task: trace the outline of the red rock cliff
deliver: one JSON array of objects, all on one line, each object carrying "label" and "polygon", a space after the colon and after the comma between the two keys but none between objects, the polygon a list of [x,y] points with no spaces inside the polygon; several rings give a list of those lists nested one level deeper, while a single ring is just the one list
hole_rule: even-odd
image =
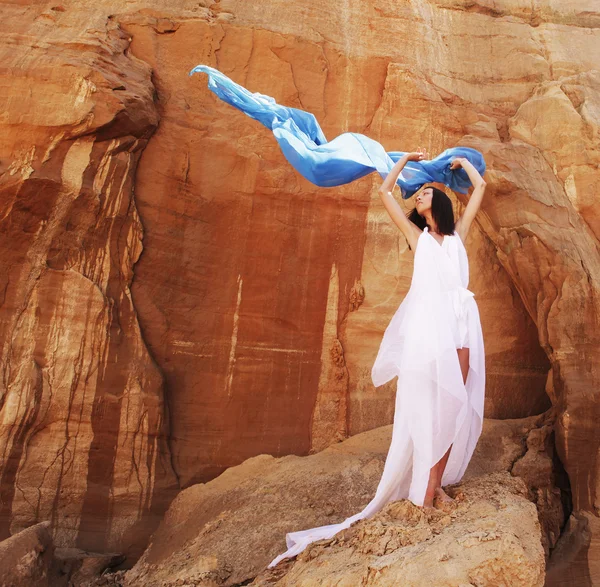
[{"label": "red rock cliff", "polygon": [[347,130],[366,133],[394,151],[425,145],[432,154],[459,143],[481,149],[488,163],[486,201],[467,242],[472,284],[482,313],[488,371],[486,415],[503,419],[541,413],[553,402],[559,409],[558,448],[570,476],[575,508],[587,512],[595,529],[598,439],[596,431],[598,248],[600,225],[594,207],[598,168],[599,13],[590,0],[574,5],[549,0],[524,9],[518,1],[318,2],[194,2],[148,3],[101,1],[5,4],[1,46],[0,222],[1,442],[0,523],[4,535],[39,520],[51,519],[59,543],[120,550],[141,545],[177,488],[208,479],[256,454],[307,454],[340,438],[392,422],[393,386],[374,391],[368,375],[385,326],[410,284],[412,255],[378,203],[375,174],[340,189],[318,189],[297,175],[280,153],[271,132],[210,94],[204,76],[186,76],[196,63],[211,64],[250,89],[315,113],[329,139]]}]

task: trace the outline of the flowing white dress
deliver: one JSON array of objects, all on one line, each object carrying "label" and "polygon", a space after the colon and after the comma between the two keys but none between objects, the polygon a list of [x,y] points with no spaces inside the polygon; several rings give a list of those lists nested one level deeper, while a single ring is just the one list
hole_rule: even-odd
[{"label": "flowing white dress", "polygon": [[[300,554],[311,542],[332,537],[359,519],[371,517],[391,501],[407,498],[417,505],[423,505],[431,467],[437,463],[452,446],[441,482],[442,486],[460,482],[482,431],[485,385],[485,362],[483,338],[478,308],[472,292],[468,290],[469,270],[466,250],[458,233],[445,236],[441,245],[426,229],[419,236],[415,252],[413,274],[410,289],[392,318],[384,334],[372,371],[372,381],[377,387],[398,376],[392,437],[382,476],[374,497],[362,511],[338,523],[286,534],[287,551],[276,557],[268,566],[273,568],[280,560]],[[456,348],[469,347],[469,368],[466,382],[464,384]]]}]

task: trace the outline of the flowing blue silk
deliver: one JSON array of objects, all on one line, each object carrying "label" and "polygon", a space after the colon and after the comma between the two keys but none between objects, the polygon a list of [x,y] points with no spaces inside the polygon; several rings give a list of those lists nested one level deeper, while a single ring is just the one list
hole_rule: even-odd
[{"label": "flowing blue silk", "polygon": [[[314,115],[303,110],[279,105],[272,97],[258,93],[252,93],[212,67],[199,65],[190,70],[189,75],[200,72],[208,74],[208,86],[220,99],[244,112],[248,116],[257,120],[272,131],[284,155],[294,168],[309,181],[321,187],[332,187],[348,183],[376,171],[385,179],[394,164],[406,153],[401,151],[386,152],[380,143],[362,134],[346,132],[328,142]],[[397,179],[403,199],[409,198],[426,183],[439,182],[460,193],[467,193],[472,184],[466,172],[462,167],[452,170],[449,166],[455,157],[466,157],[483,176],[486,166],[482,153],[472,148],[466,147],[453,147],[445,150],[432,160],[408,161]]]}]

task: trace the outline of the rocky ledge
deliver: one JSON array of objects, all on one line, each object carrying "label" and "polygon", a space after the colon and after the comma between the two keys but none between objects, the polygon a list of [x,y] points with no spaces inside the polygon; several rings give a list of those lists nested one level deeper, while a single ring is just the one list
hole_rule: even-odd
[{"label": "rocky ledge", "polygon": [[313,543],[296,558],[283,561],[273,569],[267,569],[268,562],[285,549],[285,532],[336,522],[360,510],[371,499],[379,481],[391,436],[391,425],[354,436],[309,457],[288,456],[278,459],[262,454],[226,471],[209,483],[195,485],[181,492],[172,504],[139,562],[119,580],[126,586],[233,585],[487,585],[535,586],[544,584],[546,568],[565,520],[568,491],[558,488],[564,477],[553,454],[552,415],[548,413],[519,420],[486,420],[483,434],[463,481],[446,489],[456,501],[444,510],[426,512],[406,499],[391,503],[372,518],[358,522],[331,539]]}]

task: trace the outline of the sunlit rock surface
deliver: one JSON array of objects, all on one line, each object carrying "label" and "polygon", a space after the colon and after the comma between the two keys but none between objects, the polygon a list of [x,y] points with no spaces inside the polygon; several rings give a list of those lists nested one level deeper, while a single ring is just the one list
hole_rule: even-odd
[{"label": "sunlit rock surface", "polygon": [[487,585],[543,585],[545,562],[550,547],[554,546],[564,517],[559,488],[559,470],[553,466],[553,444],[538,441],[551,431],[550,414],[514,420],[485,420],[483,434],[462,482],[447,489],[457,502],[450,510],[428,513],[406,500],[394,501],[370,519],[361,520],[329,540],[316,541],[295,559],[284,559],[275,568],[264,570],[270,561],[286,549],[285,533],[341,521],[363,509],[376,492],[389,446],[392,426],[387,426],[362,433],[308,457],[289,456],[278,459],[262,454],[230,469],[208,483],[195,485],[181,492],[170,507],[141,559],[126,575],[125,585],[153,587],[182,584],[238,585],[254,579],[254,585],[360,585],[456,585],[469,583]]},{"label": "sunlit rock surface", "polygon": [[[344,131],[364,132],[391,150],[426,148],[434,155],[450,146],[467,145],[483,151],[488,166],[486,200],[467,240],[473,290],[480,308],[486,348],[488,418],[520,418],[557,406],[556,447],[570,477],[576,519],[588,519],[592,542],[572,556],[573,568],[599,578],[598,531],[598,349],[599,219],[594,207],[598,174],[600,14],[596,3],[549,0],[529,6],[515,1],[306,2],[160,2],[62,1],[3,5],[0,141],[0,367],[0,534],[4,537],[40,520],[50,520],[56,544],[138,553],[178,488],[203,482],[255,455],[309,454],[339,439],[392,422],[394,384],[374,391],[369,374],[384,329],[410,285],[412,254],[377,200],[375,174],[342,188],[320,189],[308,183],[291,169],[268,130],[220,101],[207,89],[205,75],[186,76],[197,63],[213,65],[246,87],[315,114],[329,139]],[[467,199],[454,197],[458,213]]]}]

